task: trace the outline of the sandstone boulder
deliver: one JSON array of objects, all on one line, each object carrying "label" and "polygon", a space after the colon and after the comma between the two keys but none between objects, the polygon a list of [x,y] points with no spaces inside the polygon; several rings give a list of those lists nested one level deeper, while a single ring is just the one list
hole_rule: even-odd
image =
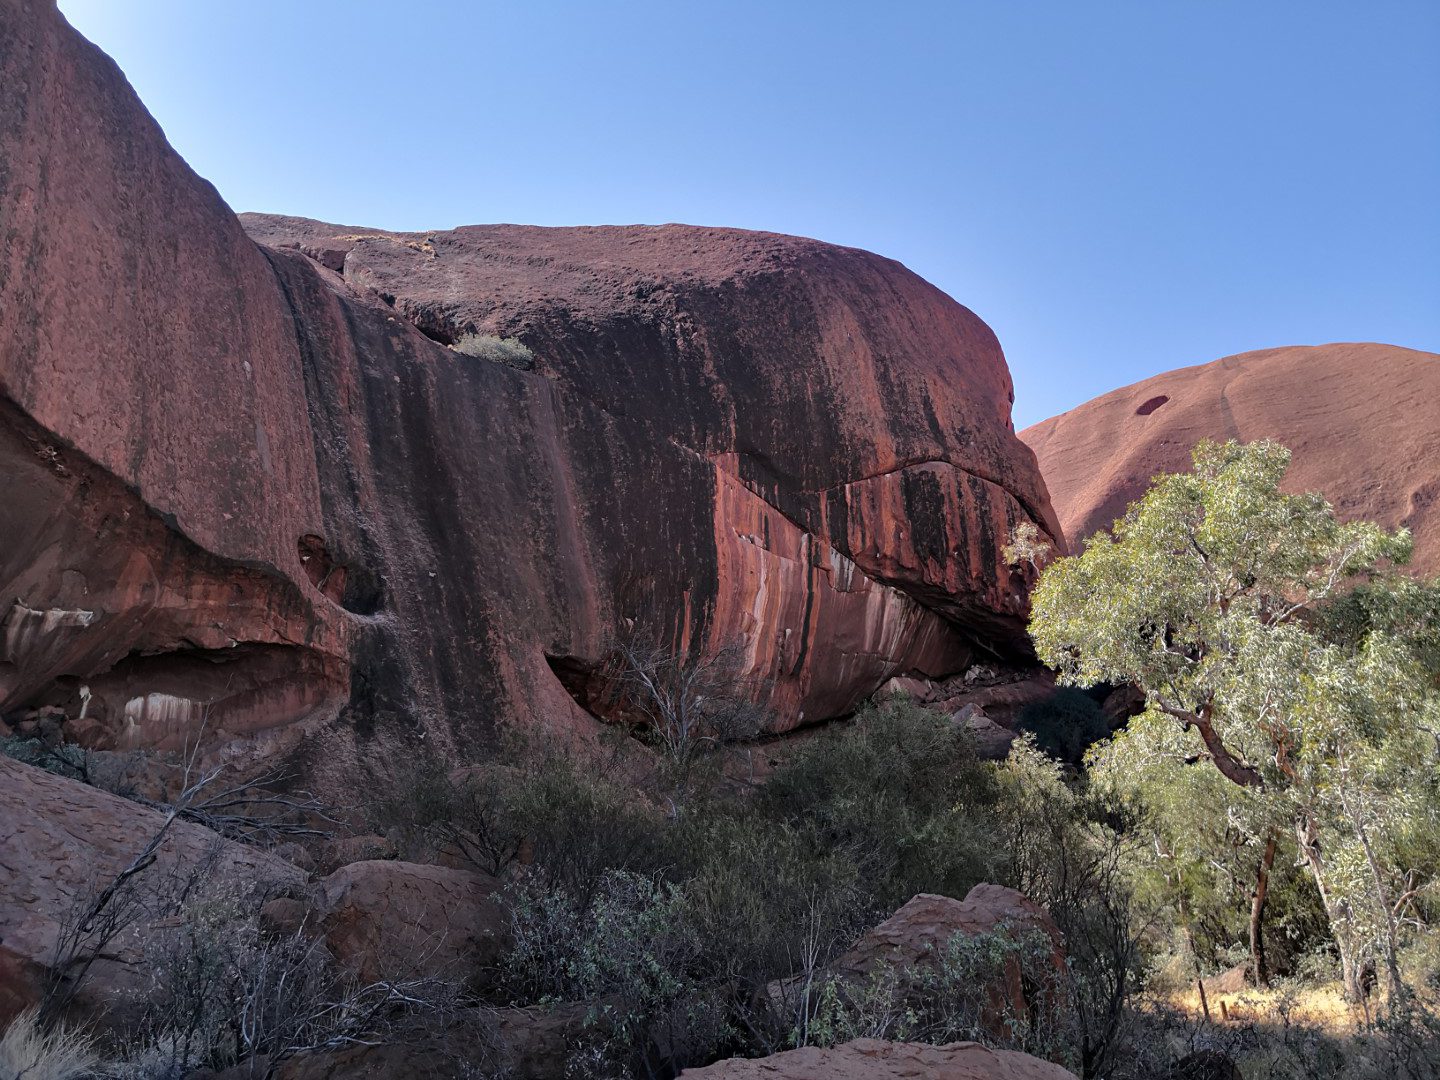
[{"label": "sandstone boulder", "polygon": [[1114,391],[1025,429],[1019,436],[1035,450],[1069,544],[1077,551],[1084,538],[1110,525],[1159,473],[1188,471],[1190,449],[1199,439],[1279,440],[1295,453],[1285,485],[1291,490],[1323,492],[1343,519],[1368,518],[1390,527],[1408,526],[1416,536],[1415,571],[1429,576],[1440,572],[1440,355],[1387,345],[1347,343],[1261,350],[1171,371]]},{"label": "sandstone boulder", "polygon": [[896,1080],[1037,1080],[1074,1080],[1074,1075],[1062,1067],[1022,1053],[992,1049],[973,1042],[932,1045],[860,1039],[830,1049],[804,1048],[757,1059],[732,1059],[681,1073],[684,1080]]},{"label": "sandstone boulder", "polygon": [[[1036,932],[1050,941],[1052,948],[1051,961],[1057,971],[1064,968],[1063,940],[1054,922],[1045,910],[1014,889],[982,882],[971,889],[962,901],[935,894],[918,894],[878,926],[868,932],[831,967],[834,972],[861,978],[883,963],[902,968],[931,963],[955,935],[978,935],[999,931],[1014,935]],[[1015,985],[1005,989],[1011,1003],[1023,1011],[1024,999],[1015,972]]]},{"label": "sandstone boulder", "polygon": [[436,975],[460,979],[472,978],[497,960],[505,947],[508,917],[497,896],[502,886],[494,879],[477,873],[438,866],[385,860],[360,862],[341,867],[315,886],[314,913],[332,955],[365,982]]},{"label": "sandstone boulder", "polygon": [[[502,721],[582,733],[594,727],[571,695],[613,635],[634,624],[698,651],[741,645],[746,689],[769,705],[777,728],[843,714],[897,672],[943,676],[968,664],[973,642],[1024,657],[1027,577],[1004,566],[998,547],[1020,521],[1058,532],[1034,459],[1010,428],[1011,379],[995,336],[975,315],[890,259],[795,237],[683,226],[558,229],[489,226],[408,235],[287,218],[236,216],[173,151],[112,62],[72,30],[51,2],[0,1],[0,433],[0,596],[0,712],[58,708],[99,746],[180,746],[198,730],[258,756],[290,755],[311,784],[341,791],[370,763],[406,752],[415,740],[479,757]],[[467,333],[520,339],[535,358],[529,370],[448,348]]]},{"label": "sandstone boulder", "polygon": [[[166,822],[163,813],[0,756],[0,915],[0,1028],[19,1012],[37,1002],[57,957],[57,944],[65,927],[138,857]],[[155,905],[179,884],[191,884],[198,893],[301,889],[305,875],[290,864],[255,849],[229,842],[197,825],[178,820],[169,826],[151,864],[132,878],[130,887],[116,902],[117,909],[131,899]],[[147,942],[162,929],[132,903],[133,910],[86,975],[75,1001],[88,1015],[120,1020],[127,1009],[142,1004],[147,987],[144,961]]]}]

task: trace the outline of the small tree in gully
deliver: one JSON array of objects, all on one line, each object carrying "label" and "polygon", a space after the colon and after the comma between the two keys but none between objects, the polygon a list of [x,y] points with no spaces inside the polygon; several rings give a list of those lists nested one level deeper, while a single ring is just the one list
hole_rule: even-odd
[{"label": "small tree in gully", "polygon": [[[1189,474],[1161,476],[1110,533],[1097,533],[1080,556],[1059,559],[1047,567],[1033,595],[1031,631],[1038,653],[1067,684],[1132,683],[1146,692],[1147,712],[1100,754],[1114,776],[1164,754],[1194,766],[1206,761],[1233,785],[1234,800],[1261,829],[1251,940],[1263,975],[1260,934],[1265,888],[1279,828],[1291,831],[1320,894],[1338,951],[1347,995],[1359,999],[1361,956],[1371,949],[1384,955],[1392,997],[1403,994],[1395,958],[1401,868],[1386,863],[1385,822],[1406,800],[1394,794],[1415,762],[1434,764],[1415,714],[1435,709],[1433,689],[1405,636],[1376,625],[1348,637],[1327,632],[1324,611],[1360,576],[1372,576],[1410,556],[1410,536],[1366,522],[1340,523],[1323,497],[1280,492],[1291,453],[1275,442],[1239,443],[1197,445]],[[1196,815],[1228,813],[1231,806],[1195,806]]]}]

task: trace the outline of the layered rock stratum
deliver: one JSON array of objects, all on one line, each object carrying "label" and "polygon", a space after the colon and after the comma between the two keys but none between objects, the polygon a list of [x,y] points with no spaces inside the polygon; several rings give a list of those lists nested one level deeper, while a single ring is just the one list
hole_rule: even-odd
[{"label": "layered rock stratum", "polygon": [[[1038,468],[1010,427],[1011,382],[996,338],[978,317],[893,260],[788,236],[680,226],[562,229],[485,226],[414,235],[233,212],[172,150],[115,65],[40,0],[0,0],[0,462],[7,485],[0,512],[0,711],[11,717],[43,706],[84,717],[96,743],[175,748],[197,735],[272,753],[288,747],[309,772],[356,762],[374,737],[408,734],[472,748],[498,723],[588,724],[558,676],[593,667],[614,635],[641,630],[693,651],[739,648],[743,683],[782,728],[845,713],[893,674],[937,677],[964,668],[976,653],[1024,656],[1027,579],[1005,567],[998,548],[1018,521],[1059,533]],[[460,354],[447,346],[471,332],[521,340],[533,359],[521,364]]]},{"label": "layered rock stratum", "polygon": [[1109,393],[1021,431],[1020,436],[1037,454],[1066,538],[1076,550],[1085,537],[1110,526],[1158,473],[1189,471],[1191,447],[1201,439],[1278,440],[1294,452],[1285,487],[1293,491],[1320,491],[1343,519],[1372,519],[1392,528],[1407,526],[1415,536],[1414,571],[1429,575],[1440,574],[1440,355],[1383,344],[1349,343],[1260,350],[1171,371]]}]

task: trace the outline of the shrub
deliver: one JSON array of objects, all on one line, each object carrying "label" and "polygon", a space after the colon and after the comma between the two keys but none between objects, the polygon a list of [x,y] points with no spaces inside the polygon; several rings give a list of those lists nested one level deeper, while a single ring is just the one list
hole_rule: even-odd
[{"label": "shrub", "polygon": [[[863,982],[827,978],[806,1031],[796,1034],[798,1044],[831,1046],[858,1038],[876,1038],[941,1044],[966,1040],[1025,1052],[1067,1064],[1078,1058],[1072,1015],[1056,977],[1051,940],[1040,930],[1014,934],[1002,927],[982,934],[956,933],[926,962],[904,967],[881,965]],[[1027,990],[1026,1001],[1037,1004],[1048,997],[1045,1008],[1020,1007],[994,992],[994,987],[1006,985],[1015,974]]]},{"label": "shrub", "polygon": [[479,334],[468,334],[460,337],[449,347],[462,355],[493,361],[525,371],[533,370],[535,366],[534,353],[518,339]]},{"label": "shrub", "polygon": [[[509,989],[522,1000],[589,1002],[585,1037],[573,1051],[572,1069],[583,1061],[590,1072],[620,1069],[631,1075],[653,1074],[662,1064],[670,1071],[707,1059],[730,1035],[717,994],[705,985],[701,938],[695,932],[684,890],[639,874],[612,869],[604,874],[588,902],[532,880],[511,887],[513,947],[506,970]],[[664,1063],[657,1059],[656,1046],[664,1047]]]},{"label": "shrub", "polygon": [[903,700],[865,708],[850,725],[820,734],[793,754],[764,786],[758,798],[763,813],[806,833],[817,848],[842,853],[853,862],[870,891],[872,905],[891,910],[920,891],[962,896],[973,885],[990,877],[1001,855],[986,819],[998,793],[993,771],[977,758],[967,735],[943,716]]},{"label": "shrub", "polygon": [[498,877],[515,861],[523,840],[512,799],[513,780],[499,767],[474,769],[455,776],[437,756],[423,753],[403,774],[392,792],[371,806],[371,823],[381,834],[396,831],[409,853],[434,855],[447,850],[457,854],[480,871]]}]

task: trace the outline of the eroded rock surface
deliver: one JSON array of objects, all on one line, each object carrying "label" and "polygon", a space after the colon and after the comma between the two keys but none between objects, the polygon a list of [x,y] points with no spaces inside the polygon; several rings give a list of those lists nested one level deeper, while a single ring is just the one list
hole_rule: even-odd
[{"label": "eroded rock surface", "polygon": [[[966,666],[976,646],[1023,657],[1027,579],[1004,566],[997,550],[1015,522],[1057,530],[1034,459],[1010,429],[1011,382],[993,333],[974,315],[892,260],[789,236],[679,226],[573,229],[490,226],[405,235],[272,217],[237,218],[170,148],[113,63],[72,31],[51,3],[0,0],[0,466],[12,480],[0,509],[0,713],[60,707],[99,745],[175,747],[197,732],[268,755],[290,752],[301,771],[343,779],[413,736],[476,753],[498,722],[583,728],[589,723],[555,673],[593,668],[612,636],[636,626],[693,649],[744,648],[743,681],[783,728],[844,713],[893,674],[941,677]],[[446,347],[467,332],[521,339],[534,357],[523,365],[461,354]]]},{"label": "eroded rock surface", "polygon": [[1022,1053],[988,1048],[973,1042],[932,1045],[860,1039],[829,1049],[809,1047],[757,1059],[732,1059],[680,1074],[687,1080],[902,1080],[1074,1080],[1074,1075],[1062,1067]]},{"label": "eroded rock surface", "polygon": [[1084,538],[1110,525],[1159,473],[1189,471],[1191,447],[1201,439],[1276,439],[1295,453],[1285,484],[1289,490],[1323,492],[1343,519],[1371,518],[1389,527],[1408,526],[1417,538],[1413,569],[1429,576],[1440,572],[1440,355],[1387,345],[1363,343],[1269,349],[1236,355],[1206,364],[1174,370],[1112,392],[1024,430],[1019,436],[1035,450],[1068,541],[1076,551]]},{"label": "eroded rock surface", "polygon": [[[95,788],[0,757],[0,967],[0,1029],[18,1012],[38,1003],[57,960],[73,957],[67,950],[57,951],[57,939],[138,858],[161,829],[165,815]],[[86,974],[75,1000],[86,1015],[118,1020],[126,1010],[142,1007],[147,990],[146,947],[155,935],[163,934],[163,903],[179,894],[236,896],[260,890],[300,889],[306,876],[294,866],[258,850],[224,840],[201,826],[176,820],[165,833],[152,864],[135,876],[110,909],[131,913]]]}]

